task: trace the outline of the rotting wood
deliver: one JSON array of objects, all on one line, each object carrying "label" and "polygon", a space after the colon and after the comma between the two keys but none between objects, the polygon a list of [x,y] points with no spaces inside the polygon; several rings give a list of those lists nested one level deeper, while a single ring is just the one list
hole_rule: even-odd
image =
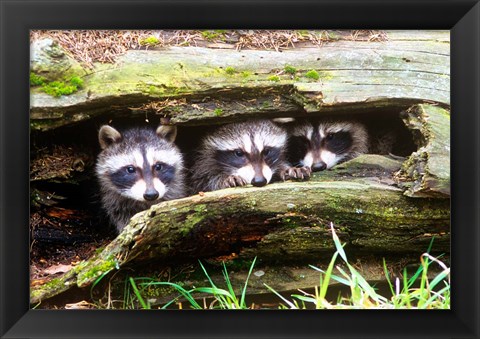
[{"label": "rotting wood", "polygon": [[401,170],[396,176],[403,187],[406,187],[405,195],[412,197],[431,197],[448,198],[450,195],[450,112],[442,108],[430,105],[417,105],[403,113],[403,119],[408,128],[412,131],[418,150],[411,155],[404,163]]},{"label": "rotting wood", "polygon": [[[436,105],[421,105],[409,110],[404,122],[413,130],[420,149],[403,166],[401,189],[395,186],[392,174],[401,168],[401,161],[382,156],[366,155],[315,176],[310,182],[290,182],[273,184],[263,188],[246,187],[219,191],[162,203],[134,217],[130,225],[104,249],[61,276],[31,286],[31,302],[35,303],[67,290],[73,286],[88,287],[102,275],[123,267],[133,266],[154,260],[162,264],[190,258],[204,258],[210,260],[231,255],[240,260],[250,260],[256,256],[265,263],[309,262],[329,259],[334,250],[328,227],[332,221],[349,254],[386,256],[417,255],[425,250],[434,236],[434,251],[449,253],[450,243],[449,173],[442,172],[440,166],[449,155],[449,137],[436,127],[448,128],[450,122],[444,115],[449,105],[449,32],[435,32],[411,37],[391,32],[389,42],[336,42],[324,46],[283,52],[280,59],[277,52],[255,51],[223,51],[194,48],[171,48],[154,51],[130,51],[118,64],[98,66],[95,72],[85,77],[85,88],[69,97],[53,98],[33,89],[31,99],[31,130],[44,131],[98,117],[114,117],[157,114],[171,118],[171,122],[181,125],[208,125],[262,116],[273,117],[345,112],[352,114],[392,107],[399,111],[420,103],[431,102]],[[293,75],[284,72],[284,65],[294,66],[298,71]],[[315,70],[320,77],[316,80],[305,76],[309,70]],[[281,291],[286,285],[268,283]],[[437,113],[440,120],[424,118]],[[425,163],[425,154],[431,155]],[[56,176],[62,178],[63,170]]]},{"label": "rotting wood", "polygon": [[[83,89],[71,95],[54,98],[33,87],[31,97],[31,129],[36,130],[47,130],[101,116],[146,114],[138,108],[149,102],[170,99],[186,99],[186,105],[157,113],[170,116],[174,124],[201,124],[221,116],[227,118],[242,114],[243,118],[260,116],[296,115],[317,111],[332,112],[346,107],[353,113],[358,109],[397,106],[406,108],[415,103],[435,102],[447,107],[450,102],[450,69],[448,31],[430,32],[422,39],[416,34],[417,41],[396,39],[396,32],[389,32],[390,42],[342,41],[331,42],[316,48],[301,48],[282,52],[251,50],[240,51],[189,47],[173,47],[164,49],[144,51],[130,51],[114,65],[97,65],[93,72],[83,77],[84,83]],[[257,98],[246,103],[243,98],[255,93]],[[293,74],[285,71],[287,65],[295,68]]]},{"label": "rotting wood", "polygon": [[[337,227],[340,238],[347,243],[346,250],[352,254],[379,253],[383,255],[420,253],[427,249],[432,237],[436,237],[435,250],[448,252],[450,243],[450,221],[449,199],[414,199],[404,196],[401,190],[390,185],[382,183],[382,176],[387,179],[392,167],[392,162],[396,162],[395,171],[400,167],[400,162],[389,159],[385,160],[387,168],[382,168],[382,162],[367,155],[346,163],[336,171],[321,173],[308,182],[288,182],[271,184],[263,188],[248,187],[222,190],[161,203],[133,217],[129,226],[99,254],[75,267],[71,271],[49,283],[32,287],[30,302],[34,303],[66,290],[72,286],[86,287],[92,284],[99,276],[117,268],[153,260],[162,263],[191,258],[205,258],[234,253],[241,259],[251,259],[256,256],[264,262],[289,261],[306,262],[320,258],[329,258],[334,250],[328,228],[331,221]],[[351,178],[345,181],[345,170]]]}]

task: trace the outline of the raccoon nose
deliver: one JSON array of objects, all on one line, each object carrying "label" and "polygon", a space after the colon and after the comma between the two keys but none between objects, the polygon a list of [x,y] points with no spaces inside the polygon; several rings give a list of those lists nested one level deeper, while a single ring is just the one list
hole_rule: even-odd
[{"label": "raccoon nose", "polygon": [[251,182],[252,185],[258,187],[266,186],[267,182],[266,178],[262,177],[254,177]]},{"label": "raccoon nose", "polygon": [[156,190],[147,190],[144,194],[143,196],[145,200],[150,201],[152,201],[158,198],[159,194]]},{"label": "raccoon nose", "polygon": [[312,171],[316,172],[318,171],[322,171],[326,169],[327,167],[326,163],[322,162],[317,163],[313,164],[312,169]]}]

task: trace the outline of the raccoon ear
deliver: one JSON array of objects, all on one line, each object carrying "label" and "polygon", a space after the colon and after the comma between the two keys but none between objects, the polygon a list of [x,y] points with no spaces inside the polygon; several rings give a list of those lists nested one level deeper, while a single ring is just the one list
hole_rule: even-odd
[{"label": "raccoon ear", "polygon": [[161,125],[157,128],[156,133],[157,135],[167,140],[168,142],[173,143],[176,137],[177,133],[177,128],[176,126],[166,125]]},{"label": "raccoon ear", "polygon": [[108,125],[105,125],[100,128],[99,133],[99,142],[102,149],[104,149],[113,144],[121,140],[122,136],[121,135],[117,130],[112,127]]}]

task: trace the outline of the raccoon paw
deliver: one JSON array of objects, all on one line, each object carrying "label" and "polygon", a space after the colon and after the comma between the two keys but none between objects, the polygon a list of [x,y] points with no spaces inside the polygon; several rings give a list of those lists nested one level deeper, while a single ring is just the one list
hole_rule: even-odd
[{"label": "raccoon paw", "polygon": [[242,178],[238,176],[230,175],[232,176],[227,177],[224,182],[223,184],[224,188],[235,187],[239,186],[243,186],[247,185],[247,182]]},{"label": "raccoon paw", "polygon": [[281,174],[281,176],[283,180],[294,179],[306,180],[310,178],[311,172],[311,171],[310,167],[306,166],[302,167],[290,167],[283,171],[285,172]]}]

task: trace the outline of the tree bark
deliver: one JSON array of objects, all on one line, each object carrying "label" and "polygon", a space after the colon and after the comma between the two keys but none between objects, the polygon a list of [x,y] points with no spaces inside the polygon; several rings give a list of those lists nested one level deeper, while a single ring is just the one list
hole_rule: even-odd
[{"label": "tree bark", "polygon": [[[34,303],[74,286],[84,287],[93,283],[99,276],[117,268],[154,260],[161,263],[169,263],[190,258],[205,258],[235,254],[233,258],[249,260],[256,256],[263,262],[300,262],[307,263],[320,258],[328,259],[334,250],[328,226],[333,223],[341,240],[346,243],[346,251],[352,255],[371,254],[391,255],[421,253],[427,249],[431,239],[435,237],[435,251],[448,252],[450,244],[450,218],[449,199],[415,199],[405,196],[402,190],[381,182],[388,182],[393,170],[400,169],[400,162],[382,156],[364,155],[340,166],[333,172],[316,174],[309,182],[288,182],[271,184],[263,188],[248,187],[227,189],[160,203],[149,210],[137,214],[123,232],[100,253],[76,267],[53,283],[32,287],[31,302]],[[344,179],[345,173],[354,178]]]},{"label": "tree bark", "polygon": [[413,197],[450,197],[450,111],[431,105],[418,105],[412,107],[403,113],[403,119],[407,127],[412,131],[418,150],[411,155],[403,165],[401,170],[397,175],[402,187],[406,188],[405,195]]},{"label": "tree bark", "polygon": [[[407,108],[413,104],[427,101],[446,106],[450,105],[450,82],[449,31],[427,32],[406,37],[404,32],[387,32],[389,40],[385,42],[361,41],[339,41],[329,42],[319,47],[287,50],[282,52],[255,50],[240,51],[191,47],[172,47],[164,49],[141,51],[129,51],[114,65],[96,64],[94,70],[82,78],[84,82],[83,88],[74,94],[57,98],[45,94],[38,88],[33,88],[31,96],[31,130],[48,130],[102,116],[160,115],[170,117],[172,123],[196,125],[234,121],[240,114],[242,118],[255,116],[276,117],[302,115],[313,112],[332,113],[346,110],[351,114],[358,112],[388,107],[398,107]],[[291,66],[290,71],[286,71],[285,66]]]}]

